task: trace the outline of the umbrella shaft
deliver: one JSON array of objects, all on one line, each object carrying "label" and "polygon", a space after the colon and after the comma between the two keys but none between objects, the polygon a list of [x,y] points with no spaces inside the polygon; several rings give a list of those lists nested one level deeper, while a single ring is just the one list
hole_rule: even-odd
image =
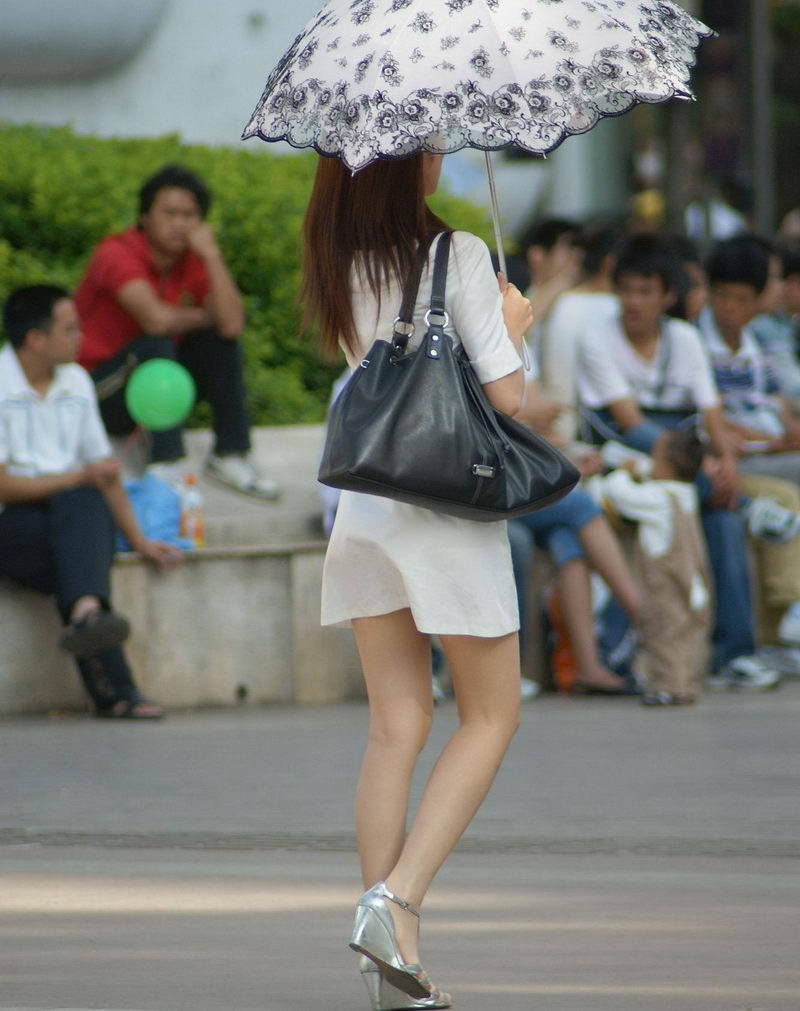
[{"label": "umbrella shaft", "polygon": [[485,151],[485,156],[490,195],[492,215],[498,260],[500,269],[507,278],[507,269],[499,216],[495,183],[491,155],[489,151]]}]

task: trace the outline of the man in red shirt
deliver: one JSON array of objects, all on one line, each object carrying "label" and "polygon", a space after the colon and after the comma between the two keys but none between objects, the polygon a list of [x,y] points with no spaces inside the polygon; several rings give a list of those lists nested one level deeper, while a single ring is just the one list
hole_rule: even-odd
[{"label": "man in red shirt", "polygon": [[[249,421],[246,410],[241,346],[238,339],[245,322],[242,298],[219,249],[211,226],[205,220],[212,197],[203,181],[187,169],[172,164],[146,181],[140,190],[138,225],[102,241],[93,255],[75,296],[83,333],[79,362],[89,371],[97,387],[102,418],[111,435],[127,435],[136,427],[125,406],[125,386],[134,368],[143,361],[157,357],[174,358],[187,368],[196,383],[198,399],[208,401],[214,413],[215,446],[204,467],[209,475],[238,490],[270,500],[279,496],[278,486],[258,474],[250,460]],[[150,457],[155,470],[168,477],[184,454],[181,428],[151,434]]]}]

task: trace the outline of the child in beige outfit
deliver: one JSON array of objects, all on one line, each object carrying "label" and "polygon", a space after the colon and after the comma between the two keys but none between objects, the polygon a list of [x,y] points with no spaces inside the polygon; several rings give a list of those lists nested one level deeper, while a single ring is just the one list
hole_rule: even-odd
[{"label": "child in beige outfit", "polygon": [[653,448],[651,478],[642,482],[635,477],[635,465],[612,472],[603,481],[604,500],[621,516],[638,524],[636,564],[643,593],[640,631],[646,691],[642,702],[651,705],[679,705],[696,701],[707,662],[711,620],[711,578],[699,520],[695,481],[705,453],[701,442],[692,431],[671,431],[664,433]]}]

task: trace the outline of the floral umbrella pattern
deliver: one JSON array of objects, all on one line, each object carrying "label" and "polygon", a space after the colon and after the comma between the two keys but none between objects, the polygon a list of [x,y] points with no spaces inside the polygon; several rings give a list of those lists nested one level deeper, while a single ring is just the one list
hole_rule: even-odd
[{"label": "floral umbrella pattern", "polygon": [[468,146],[488,151],[513,146],[542,155],[552,150],[570,135],[588,132],[602,117],[621,115],[637,103],[658,103],[674,97],[691,98],[688,81],[697,46],[712,31],[668,0],[330,0],[295,40],[268,78],[263,94],[243,135],[314,148],[322,154],[339,156],[354,172],[377,158],[405,157],[420,150],[446,154]]}]

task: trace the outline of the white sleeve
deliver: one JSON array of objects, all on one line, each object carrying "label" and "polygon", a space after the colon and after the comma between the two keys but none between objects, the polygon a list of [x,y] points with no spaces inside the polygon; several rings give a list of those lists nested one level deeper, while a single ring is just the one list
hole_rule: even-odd
[{"label": "white sleeve", "polygon": [[2,412],[0,412],[0,466],[4,466],[9,462],[10,456],[10,452],[7,435],[6,434],[6,428],[2,416]]},{"label": "white sleeve", "polygon": [[618,366],[610,353],[602,331],[589,331],[579,339],[576,360],[576,383],[579,400],[584,406],[591,408],[601,408],[633,395]]},{"label": "white sleeve", "polygon": [[690,324],[679,325],[680,342],[681,370],[689,382],[695,406],[700,410],[707,410],[720,405],[720,398],[707,352],[698,333]]},{"label": "white sleeve", "polygon": [[669,502],[663,489],[657,484],[652,482],[638,483],[625,469],[619,469],[612,472],[602,479],[602,490],[604,499],[608,501],[620,515],[627,519],[641,523],[657,523],[662,520],[665,508],[669,509]]},{"label": "white sleeve", "polygon": [[504,320],[502,299],[487,246],[483,241],[468,233],[456,232],[453,236],[451,254],[458,281],[454,286],[453,297],[447,299],[448,311],[467,355],[481,383],[486,384],[516,372],[522,365],[520,357],[508,335]]},{"label": "white sleeve", "polygon": [[576,396],[575,380],[577,347],[581,334],[575,318],[574,299],[567,293],[556,301],[550,315],[543,325],[541,343],[541,368],[543,389],[546,395],[564,405],[575,406]]},{"label": "white sleeve", "polygon": [[74,367],[80,369],[81,377],[76,383],[83,385],[82,393],[88,401],[89,407],[84,419],[84,424],[79,449],[79,456],[86,464],[111,457],[113,453],[109,439],[100,416],[94,384],[88,374],[78,366]]}]

